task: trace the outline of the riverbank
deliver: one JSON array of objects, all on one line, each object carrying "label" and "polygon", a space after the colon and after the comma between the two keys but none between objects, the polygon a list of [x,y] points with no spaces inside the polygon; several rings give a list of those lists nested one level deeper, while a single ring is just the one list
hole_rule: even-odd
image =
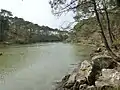
[{"label": "riverbank", "polygon": [[[115,56],[120,56],[120,52],[119,48],[120,44],[120,36],[119,31],[120,27],[119,23],[120,20],[118,19],[120,14],[119,11],[120,11],[119,8],[115,8],[117,9],[111,10],[112,13],[109,13],[110,22],[110,28],[112,31],[114,37],[113,40],[112,44],[111,45],[110,38],[110,32],[109,34],[106,28],[108,25],[109,24],[104,21],[105,19],[106,18],[102,19],[100,16],[100,20],[103,27],[103,29],[105,37],[103,41],[103,37],[101,37],[101,33],[100,28],[95,17],[81,20],[80,22],[75,25],[73,29],[74,31],[71,35],[71,36],[68,40],[68,42],[73,42],[85,44],[85,45],[88,44],[96,47],[96,50],[93,50],[90,55],[91,58],[87,60],[85,60],[75,68],[73,72],[67,75],[59,82],[57,82],[55,90],[120,90],[119,85],[120,87],[120,65],[118,62],[116,63],[111,55],[109,55],[109,54],[105,47],[103,43],[105,39],[106,37],[106,42],[110,47],[115,54]],[[113,48],[114,46],[115,48]],[[116,50],[114,49],[116,48]],[[118,14],[115,14],[116,13]],[[119,21],[116,21],[117,20]],[[112,38],[111,39],[112,41]]]},{"label": "riverbank", "polygon": [[100,48],[98,48],[98,49],[93,52],[92,51],[91,58],[89,60],[85,60],[81,63],[77,65],[77,66],[73,71],[73,72],[65,76],[64,77],[60,82],[57,82],[55,86],[56,86],[55,90],[120,90],[120,66],[116,63],[114,61],[111,56],[110,57],[107,51]]},{"label": "riverbank", "polygon": [[7,42],[1,42],[0,44],[0,48],[11,46],[24,45],[30,45],[40,43],[59,43],[63,41],[55,41],[51,42],[47,41],[49,42],[45,41],[47,42],[40,42],[28,43],[19,43]]}]

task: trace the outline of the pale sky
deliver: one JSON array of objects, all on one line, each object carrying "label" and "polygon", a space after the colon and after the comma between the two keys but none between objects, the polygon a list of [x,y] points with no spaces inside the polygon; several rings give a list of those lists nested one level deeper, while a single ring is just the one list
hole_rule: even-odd
[{"label": "pale sky", "polygon": [[40,25],[43,25],[48,26],[54,28],[59,28],[61,24],[65,21],[73,21],[73,15],[74,14],[70,13],[66,15],[62,15],[59,19],[56,17],[52,15],[50,6],[48,2],[50,0],[22,0],[24,1],[20,0],[0,0],[0,7],[1,9],[5,9],[11,11],[13,14],[14,15],[18,17],[23,18],[28,21],[30,21],[34,23],[36,23]]}]

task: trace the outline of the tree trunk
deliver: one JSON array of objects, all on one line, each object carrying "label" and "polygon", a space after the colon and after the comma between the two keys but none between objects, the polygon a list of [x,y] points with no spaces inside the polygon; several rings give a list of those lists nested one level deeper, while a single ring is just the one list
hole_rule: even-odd
[{"label": "tree trunk", "polygon": [[106,6],[104,6],[105,8],[105,12],[107,21],[107,25],[109,34],[110,39],[110,43],[112,46],[113,41],[111,28],[110,25],[110,21],[107,10]]},{"label": "tree trunk", "polygon": [[4,24],[3,21],[4,23],[3,19],[3,17],[0,22],[0,42],[3,42],[4,40]]},{"label": "tree trunk", "polygon": [[120,0],[116,0],[117,7],[120,7]]},{"label": "tree trunk", "polygon": [[[112,46],[113,42],[115,39],[115,37],[111,30],[110,24],[110,20],[109,16],[105,2],[105,0],[103,0],[103,4],[106,17],[107,21],[107,25],[109,34],[110,40],[110,46]],[[118,49],[117,46],[115,46],[113,47],[117,50]]]},{"label": "tree trunk", "polygon": [[108,51],[111,55],[113,57],[118,57],[114,54],[116,53],[113,53],[113,52],[109,46],[106,38],[104,32],[101,22],[99,17],[99,13],[98,13],[96,4],[95,0],[92,0],[94,7],[94,9],[96,16],[98,22],[101,30],[101,32],[105,46]]}]

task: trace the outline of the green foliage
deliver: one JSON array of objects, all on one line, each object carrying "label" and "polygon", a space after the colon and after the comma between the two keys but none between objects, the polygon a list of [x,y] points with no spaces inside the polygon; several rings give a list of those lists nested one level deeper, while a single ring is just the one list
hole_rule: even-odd
[{"label": "green foliage", "polygon": [[[98,42],[99,46],[101,42],[102,43],[100,35],[101,35],[100,31],[99,33],[100,29],[96,20],[95,17],[91,18],[82,20],[75,25],[74,30],[73,28],[74,33],[76,33],[72,39],[76,40],[80,42],[84,42],[86,39],[88,43],[88,41],[91,41],[92,43],[96,43],[97,44]],[[118,46],[119,48],[120,44],[120,10],[118,7],[117,9],[108,11],[109,13],[110,11],[109,15],[111,28],[112,32],[114,35],[116,40],[114,40],[113,45],[114,46]],[[101,21],[104,26],[103,29],[104,27],[104,31],[107,39],[109,39],[108,30],[107,32],[107,27],[105,27],[106,25],[106,19],[105,21],[101,15]]]},{"label": "green foliage", "polygon": [[[73,30],[77,33],[79,33],[79,36],[86,37],[88,37],[93,33],[99,29],[98,24],[97,26],[97,22],[95,18],[89,18],[91,19],[86,19],[82,20],[78,23],[75,25]],[[91,24],[91,22],[92,22],[92,23]]]},{"label": "green foliage", "polygon": [[1,8],[0,17],[0,41],[4,41],[7,37],[6,36],[7,32],[9,29],[9,17],[12,16],[12,13],[9,11],[2,9]]},{"label": "green foliage", "polygon": [[1,16],[8,17],[13,16],[12,13],[12,12],[2,9],[1,8],[1,13],[0,11]]},{"label": "green foliage", "polygon": [[67,36],[63,34],[65,34],[68,32],[62,31],[61,31],[58,29],[54,29],[47,26],[40,26],[37,24],[31,23],[33,22],[26,21],[22,18],[14,17],[10,17],[12,16],[12,12],[5,10],[2,9],[0,13],[0,39],[3,43],[3,41],[8,41],[9,43],[9,41],[13,43],[25,44],[28,43],[43,42],[59,41],[65,40],[68,35]]},{"label": "green foliage", "polygon": [[115,46],[119,47],[120,45],[120,38],[117,39],[113,41],[113,46]]}]

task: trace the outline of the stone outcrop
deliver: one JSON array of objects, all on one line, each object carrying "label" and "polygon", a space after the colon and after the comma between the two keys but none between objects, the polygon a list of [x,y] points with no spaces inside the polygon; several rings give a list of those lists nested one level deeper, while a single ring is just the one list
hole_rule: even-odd
[{"label": "stone outcrop", "polygon": [[110,69],[102,69],[102,76],[98,77],[100,78],[95,82],[95,85],[98,87],[102,87],[107,86],[116,87],[120,86],[120,72],[116,71],[118,70]]},{"label": "stone outcrop", "polygon": [[86,60],[82,62],[80,67],[77,68],[70,76],[65,86],[63,87],[68,88],[70,88],[75,85],[76,86],[75,84],[79,83],[80,84],[86,84],[88,81],[88,77],[90,74],[92,69],[92,65],[87,61]]},{"label": "stone outcrop", "polygon": [[108,90],[113,89],[120,86],[120,72],[115,69],[116,65],[117,66],[114,62],[110,56],[100,55],[96,56],[95,56],[90,60],[86,60],[81,63],[72,73],[64,77],[61,82],[58,83],[55,90]]}]

